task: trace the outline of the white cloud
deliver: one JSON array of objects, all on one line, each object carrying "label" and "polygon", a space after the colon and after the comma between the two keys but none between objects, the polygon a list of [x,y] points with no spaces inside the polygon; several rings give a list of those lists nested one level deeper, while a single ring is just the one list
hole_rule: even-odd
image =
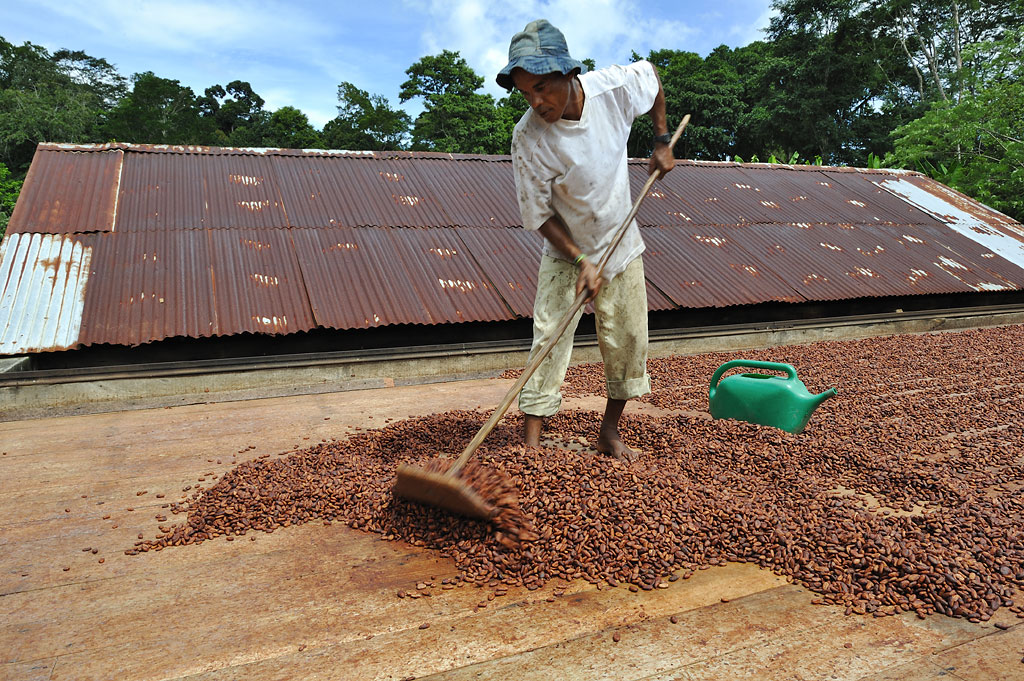
[{"label": "white cloud", "polygon": [[510,37],[534,19],[545,18],[564,32],[572,56],[578,59],[593,58],[599,66],[627,62],[633,49],[644,56],[652,49],[687,49],[686,42],[697,30],[684,21],[668,18],[634,0],[526,0],[520,3],[486,2],[479,0],[432,0],[428,2],[407,0],[406,5],[425,14],[426,22],[422,37],[426,51],[433,55],[444,49],[457,50],[476,72],[484,76],[486,90],[497,96],[505,95],[494,81],[494,76],[507,62],[507,49]]}]

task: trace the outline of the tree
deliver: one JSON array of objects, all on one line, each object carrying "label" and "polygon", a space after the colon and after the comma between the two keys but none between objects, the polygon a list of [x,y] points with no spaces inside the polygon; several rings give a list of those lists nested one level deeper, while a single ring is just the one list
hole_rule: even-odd
[{"label": "tree", "polygon": [[977,53],[967,54],[967,46],[1001,41],[1008,31],[1024,23],[1024,4],[1016,0],[969,0],[963,3],[956,0],[885,0],[874,4],[874,11],[864,13],[876,27],[879,40],[900,54],[914,75],[914,92],[922,103],[934,101],[959,101],[973,79],[971,74],[986,67],[986,63]]},{"label": "tree", "polygon": [[895,149],[884,161],[885,165],[913,167],[1020,221],[1024,220],[1024,45],[1021,31],[1014,31],[998,42],[965,47],[964,52],[969,59],[978,59],[978,52],[985,52],[991,63],[990,71],[1003,75],[990,81],[969,82],[958,102],[938,101],[921,117],[894,131]]},{"label": "tree", "polygon": [[161,78],[149,71],[133,75],[133,89],[111,112],[104,128],[108,138],[126,142],[157,144],[208,144],[215,141],[213,123],[200,117],[199,103],[191,88],[180,85],[179,81]]},{"label": "tree", "polygon": [[0,37],[0,161],[16,174],[21,175],[26,171],[38,143],[46,141],[76,143],[101,141],[100,128],[105,114],[124,92],[125,80],[106,60],[91,57],[82,52],[60,50],[52,55],[44,48],[27,42],[17,47]]},{"label": "tree", "polygon": [[[647,58],[658,70],[666,98],[666,109],[670,133],[687,112],[692,117],[685,136],[677,144],[675,155],[685,158],[718,160],[732,154],[739,115],[742,109],[741,93],[742,87],[735,68],[728,59],[729,48],[722,45],[702,60],[696,53],[671,50],[652,51]],[[653,129],[649,117],[644,116],[637,119],[632,130],[627,152],[634,157],[648,157],[653,151]],[[634,52],[633,61],[641,57]]]},{"label": "tree", "polygon": [[401,86],[400,99],[403,103],[417,97],[424,98],[424,111],[416,118],[412,132],[412,148],[418,150],[479,154],[508,153],[509,147],[492,96],[476,93],[483,85],[483,79],[472,70],[458,52],[444,50],[440,55],[424,57],[407,69],[408,80]]},{"label": "tree", "polygon": [[527,100],[518,90],[513,90],[509,95],[497,101],[495,109],[496,116],[494,135],[495,150],[491,153],[509,154],[511,150],[512,136],[515,126],[529,107]]},{"label": "tree", "polygon": [[228,83],[225,88],[218,84],[206,89],[203,97],[197,98],[200,115],[214,124],[218,144],[232,146],[256,146],[262,138],[269,117],[263,109],[265,102],[252,88],[249,82],[236,80]]},{"label": "tree", "polygon": [[381,95],[372,95],[348,82],[343,82],[338,87],[338,116],[327,123],[322,133],[325,146],[329,148],[355,150],[391,150],[403,148],[408,137],[412,118],[404,111],[391,108],[387,99]]},{"label": "tree", "polygon": [[3,163],[0,163],[0,241],[3,238],[7,225],[12,214],[22,185],[22,180],[13,179],[9,170]]},{"label": "tree", "polygon": [[781,156],[796,150],[808,155],[821,155],[827,162],[863,165],[869,153],[855,133],[858,119],[874,110],[873,105],[884,93],[886,84],[877,64],[879,57],[871,27],[861,14],[865,5],[857,0],[778,0],[773,4],[779,14],[771,19],[769,30],[772,59],[763,66],[758,75],[765,80],[758,105],[763,107],[774,128],[770,146],[766,150]]},{"label": "tree", "polygon": [[303,148],[321,148],[321,137],[309,122],[307,116],[297,108],[285,105],[270,115],[262,145],[271,147],[305,149]]}]

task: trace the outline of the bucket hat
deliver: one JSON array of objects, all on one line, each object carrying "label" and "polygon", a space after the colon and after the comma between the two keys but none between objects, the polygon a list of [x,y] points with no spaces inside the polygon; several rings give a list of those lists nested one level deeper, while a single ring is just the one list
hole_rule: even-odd
[{"label": "bucket hat", "polygon": [[498,74],[496,78],[498,84],[506,90],[512,90],[514,85],[511,73],[514,68],[521,68],[529,73],[537,75],[558,72],[566,74],[577,68],[581,73],[586,71],[585,65],[570,56],[563,33],[546,20],[540,19],[529,23],[522,32],[516,33],[511,40],[509,50],[509,62]]}]

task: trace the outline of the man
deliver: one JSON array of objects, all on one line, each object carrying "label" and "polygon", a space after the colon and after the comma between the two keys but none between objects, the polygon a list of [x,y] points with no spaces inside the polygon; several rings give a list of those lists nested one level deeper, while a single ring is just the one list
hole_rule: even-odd
[{"label": "man", "polygon": [[[664,94],[655,68],[647,61],[584,73],[584,66],[570,56],[563,34],[546,20],[536,20],[510,40],[509,62],[496,78],[505,90],[519,89],[531,107],[514,128],[511,153],[524,229],[539,230],[545,239],[534,309],[534,354],[581,291],[587,290],[587,301],[594,304],[598,341],[604,362],[608,400],[595,448],[622,461],[634,461],[638,455],[619,438],[619,421],[627,401],[651,392],[646,367],[648,337],[646,291],[641,254],[645,248],[634,220],[598,278],[597,265],[632,205],[628,178],[626,144],[634,118],[648,113],[655,128],[655,150],[648,164],[650,172],[671,170],[675,164],[668,142]],[[583,310],[520,392],[519,407],[524,414],[524,443],[538,446],[544,418],[557,412],[561,403],[560,387],[570,360],[573,334]]]}]

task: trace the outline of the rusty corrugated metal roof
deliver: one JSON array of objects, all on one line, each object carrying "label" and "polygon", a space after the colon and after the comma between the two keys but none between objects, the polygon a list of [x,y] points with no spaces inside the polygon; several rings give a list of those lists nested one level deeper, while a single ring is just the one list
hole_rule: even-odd
[{"label": "rusty corrugated metal roof", "polygon": [[[517,319],[531,315],[541,237],[520,230],[510,157],[426,153],[256,149],[121,144],[93,145],[40,144],[0,252],[0,354],[101,343],[133,345],[174,336],[197,337],[243,333],[285,334],[321,327],[344,329],[400,324],[436,324]],[[689,161],[680,161],[676,170],[657,183],[637,215],[648,248],[645,260],[650,310],[694,307],[1024,288],[1024,229],[1020,224],[920,175],[903,171]],[[646,179],[646,161],[630,161],[630,179],[635,193]]]},{"label": "rusty corrugated metal roof", "polygon": [[751,228],[738,226],[700,225],[695,227],[645,227],[640,230],[647,246],[644,256],[645,273],[649,281],[673,301],[675,306],[692,308],[729,306],[746,302],[778,301],[783,302],[802,302],[789,285],[774,272],[763,267],[753,259],[745,248],[744,241]]},{"label": "rusty corrugated metal roof", "polygon": [[[8,234],[27,233],[49,233],[54,234],[111,231],[114,227],[118,206],[118,190],[124,154],[120,149],[98,151],[62,151],[49,145],[40,145],[34,157],[20,195],[6,230]],[[46,191],[31,191],[32,187],[45,187]]]}]

